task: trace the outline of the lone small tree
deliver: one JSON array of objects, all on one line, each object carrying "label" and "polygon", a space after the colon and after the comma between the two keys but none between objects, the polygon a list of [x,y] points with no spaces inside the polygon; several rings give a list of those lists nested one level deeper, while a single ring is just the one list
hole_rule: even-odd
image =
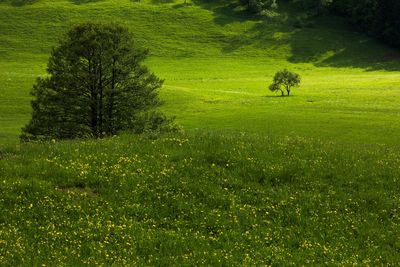
[{"label": "lone small tree", "polygon": [[148,52],[137,47],[132,36],[126,28],[112,24],[106,24],[86,23],[75,27],[68,32],[57,48],[53,49],[47,68],[48,76],[38,79],[31,92],[34,97],[32,104],[33,111],[31,120],[25,127],[21,136],[22,140],[53,138],[57,139],[83,137],[98,137],[115,134],[122,130],[130,130],[139,131],[144,128],[143,118],[149,118],[148,121],[162,123],[166,121],[165,116],[157,112],[159,119],[150,118],[144,115],[149,113],[160,104],[157,93],[163,82],[148,70],[142,63]]},{"label": "lone small tree", "polygon": [[280,91],[282,96],[284,96],[284,91],[286,91],[289,97],[292,87],[298,87],[301,81],[300,75],[297,74],[289,71],[286,69],[283,70],[276,73],[273,79],[273,83],[269,86],[270,91],[275,92]]}]

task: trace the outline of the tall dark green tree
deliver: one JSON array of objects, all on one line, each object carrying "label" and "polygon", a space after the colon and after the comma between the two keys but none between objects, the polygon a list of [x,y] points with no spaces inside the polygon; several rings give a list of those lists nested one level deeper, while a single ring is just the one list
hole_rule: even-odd
[{"label": "tall dark green tree", "polygon": [[[47,68],[48,75],[38,79],[32,90],[33,99],[32,104],[33,111],[31,120],[23,130],[22,139],[34,139],[90,137],[98,137],[115,134],[122,130],[131,130],[138,131],[144,128],[143,123],[144,114],[148,113],[160,104],[157,91],[162,85],[162,81],[149,71],[143,64],[148,51],[137,47],[134,39],[126,28],[112,24],[101,24],[87,23],[75,27],[61,40],[58,47],[53,49]],[[165,117],[161,115],[161,120],[150,119],[153,121],[165,122]]]}]

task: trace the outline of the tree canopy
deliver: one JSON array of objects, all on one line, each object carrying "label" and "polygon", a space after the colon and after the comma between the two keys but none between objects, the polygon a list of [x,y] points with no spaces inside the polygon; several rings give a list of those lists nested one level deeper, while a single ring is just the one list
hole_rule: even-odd
[{"label": "tree canopy", "polygon": [[275,92],[280,91],[282,96],[284,96],[284,92],[285,90],[288,96],[289,96],[293,87],[295,87],[299,86],[301,79],[299,75],[293,72],[291,72],[286,69],[279,71],[274,75],[273,82],[269,87],[270,91]]},{"label": "tree canopy", "polygon": [[[75,27],[66,34],[57,47],[53,49],[47,68],[48,75],[37,79],[31,93],[34,98],[32,102],[33,113],[30,121],[23,130],[22,139],[27,140],[34,139],[92,137],[98,137],[115,134],[123,130],[143,131],[146,123],[156,123],[161,124],[167,121],[161,113],[151,113],[159,104],[158,91],[161,87],[163,82],[147,69],[143,64],[147,51],[136,46],[134,38],[126,28],[112,24],[104,24],[86,23]],[[154,118],[149,118],[150,112]]]}]

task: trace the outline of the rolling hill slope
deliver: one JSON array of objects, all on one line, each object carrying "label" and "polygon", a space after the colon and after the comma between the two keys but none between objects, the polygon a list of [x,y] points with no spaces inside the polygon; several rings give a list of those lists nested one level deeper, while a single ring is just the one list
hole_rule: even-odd
[{"label": "rolling hill slope", "polygon": [[[86,21],[113,21],[130,27],[140,45],[150,49],[151,53],[148,63],[152,70],[166,81],[162,94],[166,104],[165,109],[169,114],[177,116],[178,121],[187,130],[208,128],[267,133],[271,135],[291,134],[347,142],[362,142],[397,143],[396,133],[400,128],[398,121],[399,72],[398,52],[351,30],[341,19],[330,17],[319,18],[310,28],[294,28],[293,22],[297,14],[287,6],[282,6],[280,15],[261,18],[254,18],[224,3],[217,4],[207,1],[196,1],[188,6],[178,2],[167,3],[120,1],[52,1],[40,0],[30,5],[14,6],[5,1],[0,6],[0,81],[0,110],[1,143],[16,142],[20,129],[29,118],[29,91],[36,76],[45,74],[45,65],[52,46],[56,45],[58,39],[74,24]],[[271,97],[266,87],[275,71],[287,66],[303,76],[303,84],[294,97],[285,99]]]}]

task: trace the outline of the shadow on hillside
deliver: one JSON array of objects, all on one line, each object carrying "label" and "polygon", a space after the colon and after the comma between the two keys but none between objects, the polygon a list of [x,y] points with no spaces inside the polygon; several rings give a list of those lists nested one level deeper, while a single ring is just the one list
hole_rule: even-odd
[{"label": "shadow on hillside", "polygon": [[275,93],[277,94],[269,95],[265,95],[261,97],[266,98],[281,99],[292,98],[296,97],[296,95],[292,93],[290,94],[292,95],[288,96],[286,94],[282,96],[280,93]]},{"label": "shadow on hillside", "polygon": [[[287,59],[290,63],[311,63],[319,67],[341,67],[360,68],[370,71],[377,70],[400,71],[400,52],[362,34],[353,31],[349,25],[342,19],[337,17],[327,16],[316,19],[307,27],[299,28],[294,27],[293,14],[287,14],[273,19],[261,18],[250,28],[241,34],[234,36],[225,38],[226,45],[222,48],[222,52],[227,54],[232,53],[247,46],[263,50],[269,49],[273,51],[285,46],[290,47],[291,53]],[[220,15],[215,15],[217,19]],[[218,12],[218,8],[214,11]],[[227,13],[223,13],[225,17]]]},{"label": "shadow on hillside", "polygon": [[369,71],[378,70],[396,71],[400,70],[400,52],[381,43],[376,40],[365,35],[353,31],[342,19],[333,17],[319,18],[315,23],[319,27],[311,28],[297,29],[290,33],[289,41],[292,49],[292,55],[287,59],[291,62],[296,63],[310,62],[319,67],[348,67],[361,68]]},{"label": "shadow on hillside", "polygon": [[[151,3],[154,4],[161,4],[172,3],[175,1],[173,0],[152,0]],[[133,0],[137,2],[139,1],[135,0]]]},{"label": "shadow on hillside", "polygon": [[250,46],[261,49],[271,49],[278,48],[283,45],[287,43],[286,39],[282,38],[289,29],[284,22],[277,24],[268,20],[263,20],[255,24],[250,28],[238,35],[225,38],[226,44],[222,49],[222,53],[231,53],[243,47]]},{"label": "shadow on hillside", "polygon": [[281,5],[280,16],[270,18],[252,15],[238,8],[234,1],[222,0],[217,3],[212,0],[192,0],[196,5],[213,12],[214,22],[221,26],[232,23],[251,21],[256,22],[251,28],[235,36],[225,37],[226,45],[222,48],[222,52],[227,54],[232,53],[247,46],[265,50],[277,50],[285,46],[290,47],[291,53],[286,60],[293,63],[311,63],[319,67],[340,67],[361,68],[370,71],[377,70],[400,71],[400,52],[362,34],[355,32],[347,23],[345,19],[332,16],[327,16],[309,20],[305,27],[295,27],[296,17],[300,15],[291,4]]},{"label": "shadow on hillside", "polygon": [[214,22],[219,25],[226,25],[235,22],[243,22],[252,20],[254,21],[258,19],[255,16],[250,14],[244,10],[238,7],[238,5],[235,1],[221,0],[217,2],[213,0],[193,0],[193,3],[202,8],[212,11],[214,18]]},{"label": "shadow on hillside", "polygon": [[[17,7],[26,5],[33,4],[38,1],[36,0],[11,0],[10,3],[13,6]],[[0,3],[2,2],[1,0]]]},{"label": "shadow on hillside", "polygon": [[84,4],[93,3],[102,1],[104,0],[70,0],[71,3],[72,1],[72,3],[77,5]]},{"label": "shadow on hillside", "polygon": [[188,7],[189,6],[193,6],[193,3],[181,3],[173,5],[173,8],[177,9],[182,8]]}]

